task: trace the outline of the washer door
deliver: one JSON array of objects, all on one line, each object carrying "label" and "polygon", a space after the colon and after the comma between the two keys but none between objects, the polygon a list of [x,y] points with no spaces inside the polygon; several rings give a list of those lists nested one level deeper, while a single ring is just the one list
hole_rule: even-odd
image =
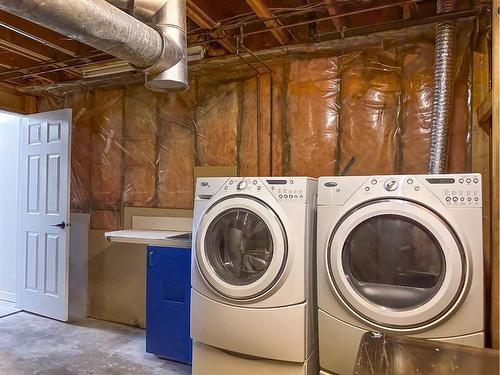
[{"label": "washer door", "polygon": [[279,278],[285,266],[287,255],[287,242],[283,227],[278,217],[270,207],[255,198],[239,196],[219,201],[207,211],[200,223],[196,239],[196,248],[197,262],[201,272],[205,279],[215,291],[231,299],[239,300],[252,299],[261,295],[273,287]]},{"label": "washer door", "polygon": [[376,201],[360,206],[346,215],[333,231],[327,252],[330,280],[335,291],[349,309],[369,324],[388,329],[413,329],[428,325],[444,316],[455,304],[463,292],[467,273],[467,263],[464,251],[448,224],[432,211],[420,205],[402,200],[393,199]]}]

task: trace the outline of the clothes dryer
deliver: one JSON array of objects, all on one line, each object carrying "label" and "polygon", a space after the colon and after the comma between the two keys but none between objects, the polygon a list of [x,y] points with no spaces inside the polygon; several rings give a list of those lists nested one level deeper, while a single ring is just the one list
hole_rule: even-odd
[{"label": "clothes dryer", "polygon": [[450,175],[359,176],[351,177],[320,177],[318,184],[318,266],[317,271],[320,366],[324,374],[331,373],[346,375],[352,373],[361,337],[366,331],[382,331],[481,347],[484,343],[482,216],[481,179],[480,174],[456,174]]}]

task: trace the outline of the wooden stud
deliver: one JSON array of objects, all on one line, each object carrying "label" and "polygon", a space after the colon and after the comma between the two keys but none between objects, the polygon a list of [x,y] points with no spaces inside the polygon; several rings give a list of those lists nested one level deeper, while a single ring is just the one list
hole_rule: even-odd
[{"label": "wooden stud", "polygon": [[[195,23],[200,27],[204,29],[211,30],[213,29],[214,31],[209,33],[210,36],[214,38],[220,38],[224,36],[219,31],[215,30],[217,27],[217,23],[209,16],[204,12],[191,0],[187,0],[187,16]],[[222,39],[217,42],[222,45],[225,49],[231,53],[236,53],[236,48],[231,42],[227,40]]]},{"label": "wooden stud", "polygon": [[489,122],[488,121],[492,115],[492,95],[491,90],[488,94],[480,104],[476,110],[478,122],[484,126],[484,124]]},{"label": "wooden stud", "polygon": [[[338,5],[336,1],[337,0],[324,0],[324,3],[327,5],[329,14],[332,16],[335,16],[339,14],[338,9]],[[334,25],[336,30],[340,32],[341,31],[343,26],[340,18],[333,18],[332,21]]]},{"label": "wooden stud", "polygon": [[282,26],[280,22],[275,19],[272,19],[274,16],[267,6],[260,0],[246,0],[247,3],[258,16],[262,19],[264,19],[264,23],[268,28],[272,29],[271,32],[281,45],[284,45],[290,43],[290,35],[285,29],[277,28]]},{"label": "wooden stud", "polygon": [[500,0],[493,0],[492,15],[493,20],[492,37],[492,60],[493,64],[492,69],[492,80],[493,84],[492,93],[492,197],[492,290],[491,296],[492,300],[491,314],[492,318],[491,324],[492,340],[492,344],[493,348],[499,349],[499,271],[499,252],[500,248],[499,233],[500,198],[499,194],[500,176],[500,76]]}]

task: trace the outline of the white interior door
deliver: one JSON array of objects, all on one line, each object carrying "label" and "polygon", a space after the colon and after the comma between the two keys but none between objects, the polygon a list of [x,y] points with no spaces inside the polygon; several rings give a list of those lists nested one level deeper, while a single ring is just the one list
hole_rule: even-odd
[{"label": "white interior door", "polygon": [[64,321],[68,320],[68,280],[69,258],[69,233],[68,222],[70,215],[69,197],[70,175],[70,145],[71,109],[59,110],[31,115],[23,118],[20,135],[19,222],[19,240],[17,304],[19,308],[52,318]]}]

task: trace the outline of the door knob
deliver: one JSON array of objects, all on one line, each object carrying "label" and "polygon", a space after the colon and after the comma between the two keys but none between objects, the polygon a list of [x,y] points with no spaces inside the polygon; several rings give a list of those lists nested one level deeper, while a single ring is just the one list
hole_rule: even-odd
[{"label": "door knob", "polygon": [[57,224],[51,225],[52,226],[59,227],[60,229],[64,229],[66,226],[66,224],[63,220],[62,222]]}]

